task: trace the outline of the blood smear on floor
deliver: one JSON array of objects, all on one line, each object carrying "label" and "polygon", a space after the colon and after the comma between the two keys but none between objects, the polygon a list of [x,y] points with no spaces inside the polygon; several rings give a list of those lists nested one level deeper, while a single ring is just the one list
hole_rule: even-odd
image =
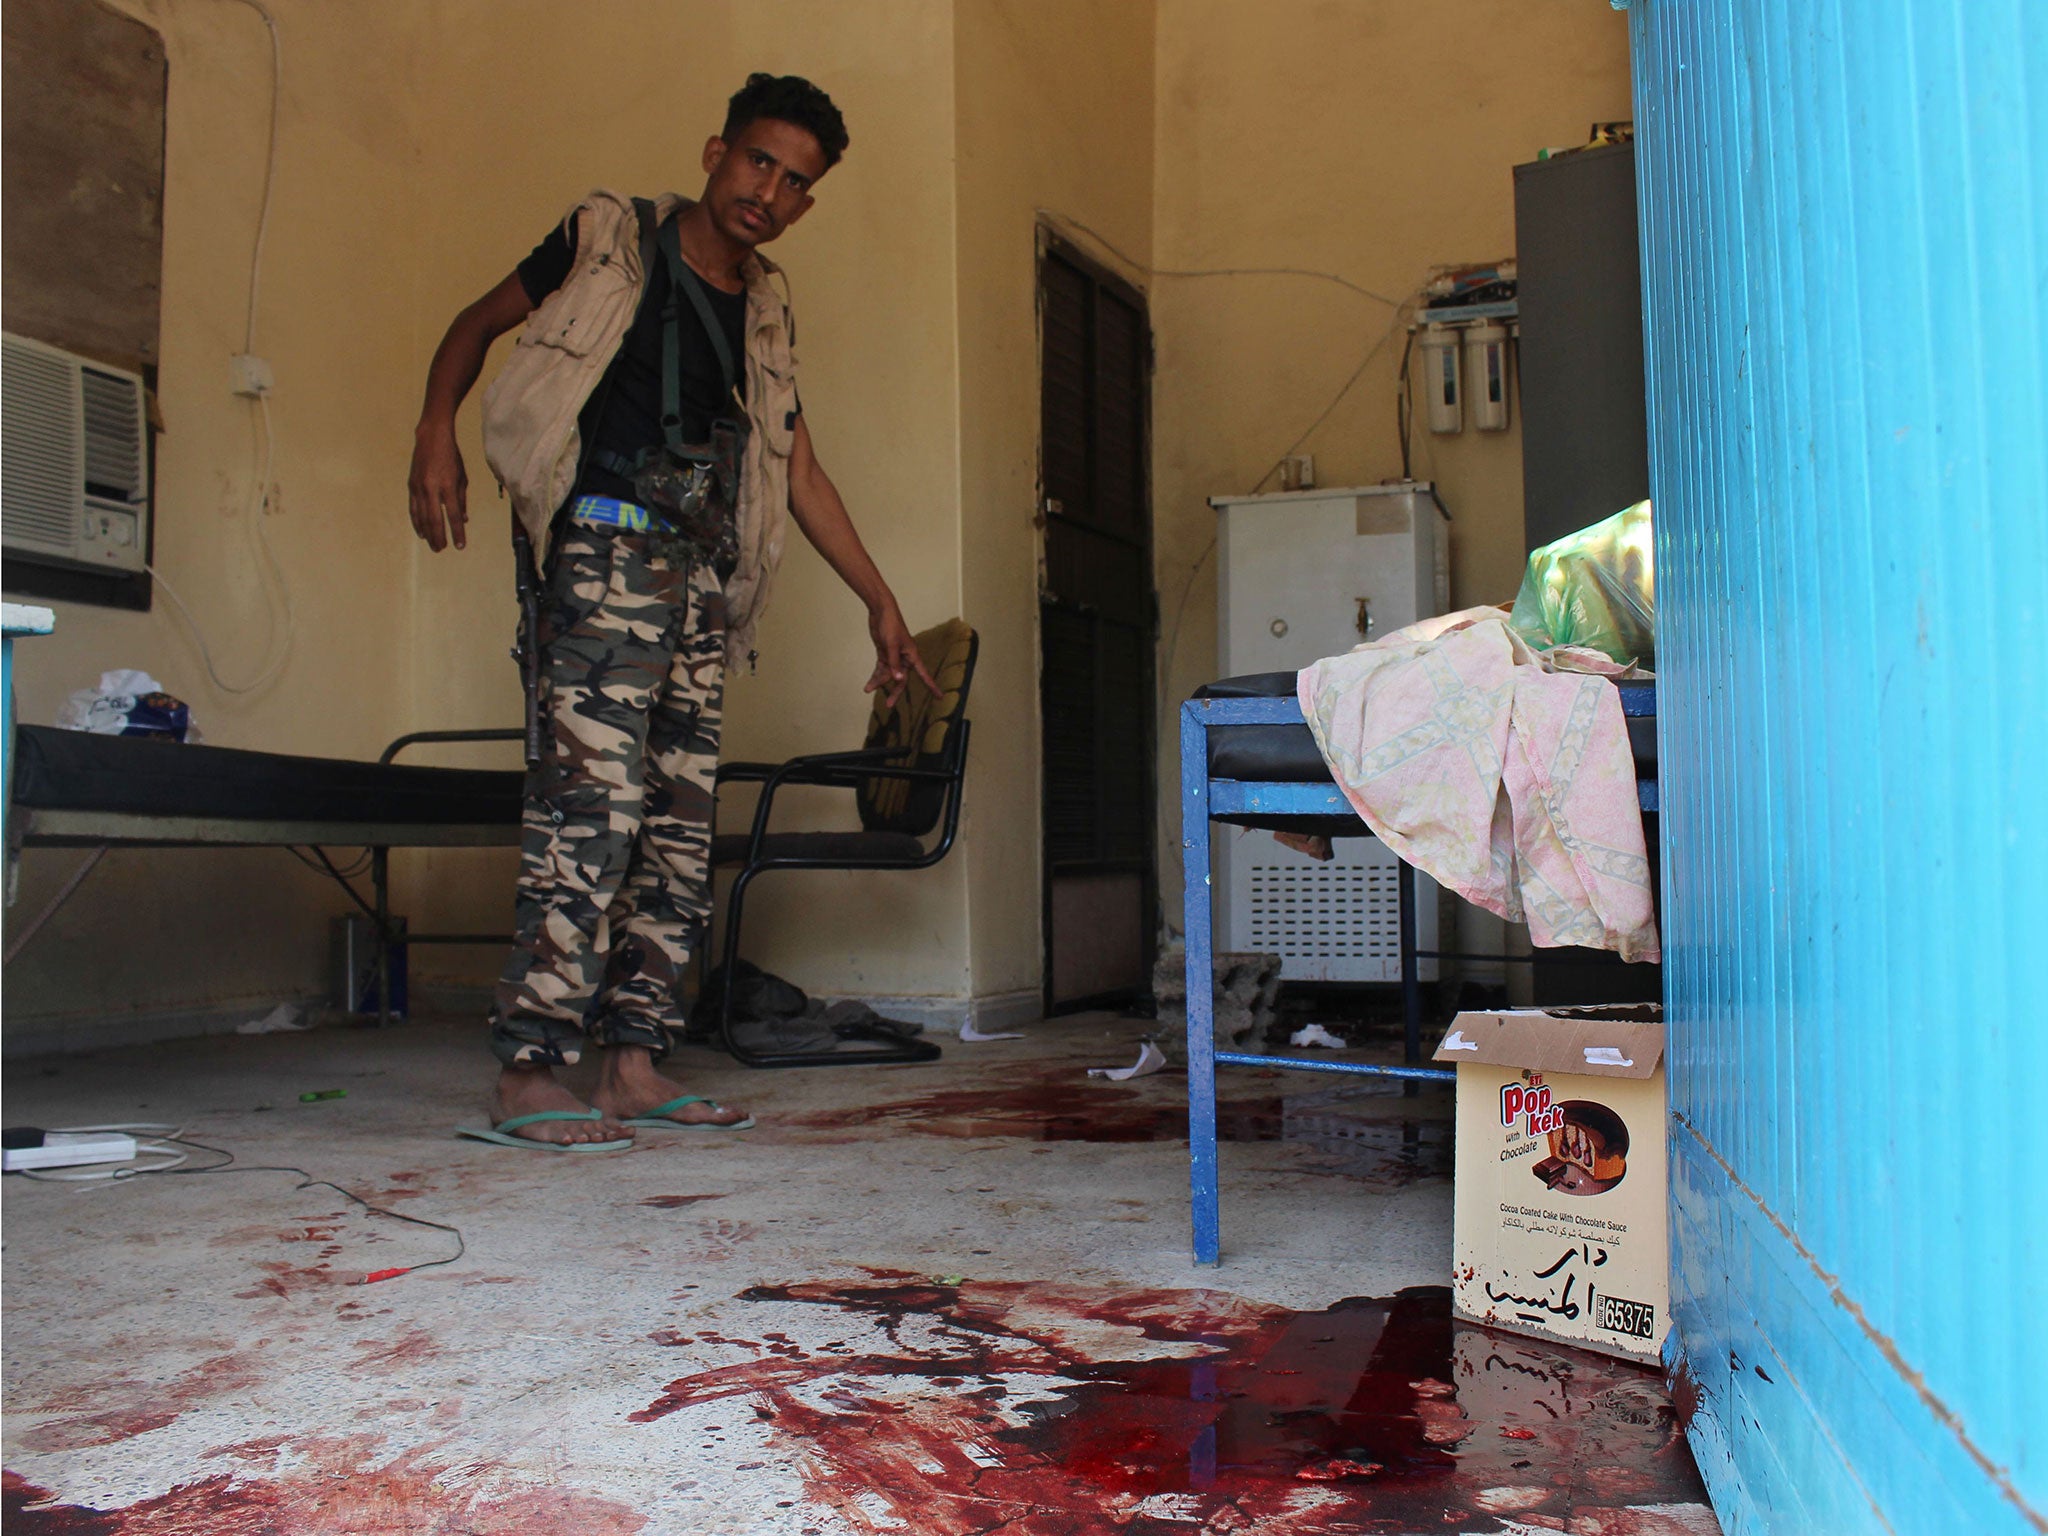
[{"label": "blood smear on floor", "polygon": [[[1136,1143],[1186,1141],[1187,1105],[1138,1086],[1042,1081],[1019,1086],[947,1090],[887,1103],[790,1118],[787,1125],[831,1130],[875,1126],[924,1135],[966,1138],[1007,1137],[1043,1142]],[[1331,1170],[1390,1187],[1451,1173],[1453,1153],[1450,1095],[1433,1088],[1413,1101],[1393,1097],[1383,1086],[1346,1086],[1219,1102],[1218,1139],[1230,1143],[1289,1142],[1324,1156]],[[1398,1103],[1400,1114],[1385,1113]]]},{"label": "blood smear on floor", "polygon": [[[1616,1514],[1625,1506],[1704,1506],[1705,1494],[1655,1376],[1630,1365],[1453,1323],[1447,1288],[1428,1286],[1297,1314],[1203,1291],[1098,1291],[1023,1282],[942,1284],[878,1273],[873,1284],[811,1283],[750,1289],[743,1300],[812,1304],[866,1317],[874,1346],[814,1354],[783,1346],[757,1360],[681,1378],[633,1419],[649,1424],[687,1407],[742,1394],[795,1445],[813,1496],[862,1533],[914,1528],[924,1536],[1075,1536],[1112,1529],[1135,1536],[1186,1536],[1192,1527],[1280,1536],[1425,1530],[1512,1531]],[[1701,1526],[1661,1515],[1634,1530],[1684,1532]]]}]

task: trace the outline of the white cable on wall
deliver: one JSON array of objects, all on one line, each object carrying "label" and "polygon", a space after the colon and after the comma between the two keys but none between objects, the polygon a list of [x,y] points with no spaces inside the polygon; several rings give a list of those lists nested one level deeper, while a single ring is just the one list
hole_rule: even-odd
[{"label": "white cable on wall", "polygon": [[[271,615],[271,632],[264,649],[265,662],[251,682],[231,683],[223,675],[197,616],[154,564],[146,566],[153,580],[160,584],[196,640],[207,674],[216,688],[230,695],[248,695],[269,686],[284,671],[293,647],[295,620],[288,585],[265,528],[275,457],[275,434],[266,397],[253,398],[261,446],[256,450],[258,471],[251,493],[249,511],[251,535],[256,546],[258,574]],[[259,15],[270,37],[272,82],[266,158],[259,212],[252,248],[243,352],[254,355],[256,347],[262,260],[272,200],[278,152],[282,81],[281,39],[276,20],[262,0],[236,0]]]},{"label": "white cable on wall", "polygon": [[262,0],[238,0],[257,13],[268,30],[272,56],[272,83],[267,154],[259,215],[252,250],[244,352],[255,353],[262,254],[266,235],[276,166],[281,108],[282,69],[281,40],[276,20]]},{"label": "white cable on wall", "polygon": [[290,655],[294,637],[294,612],[285,578],[269,541],[265,524],[275,440],[267,399],[254,400],[262,436],[261,468],[248,509],[258,556],[258,572],[272,616],[271,635],[265,646],[266,663],[253,680],[239,684],[228,681],[221,672],[208,639],[196,616],[170,581],[153,565],[146,567],[187,624],[199,648],[208,675],[218,690],[233,695],[246,695],[265,688],[281,674]]}]

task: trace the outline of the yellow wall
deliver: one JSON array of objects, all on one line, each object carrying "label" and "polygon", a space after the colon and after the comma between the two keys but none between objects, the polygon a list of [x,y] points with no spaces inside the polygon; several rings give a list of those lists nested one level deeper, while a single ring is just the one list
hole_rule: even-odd
[{"label": "yellow wall", "polygon": [[[665,0],[445,0],[433,6],[272,0],[284,40],[285,84],[278,181],[264,268],[260,350],[276,365],[279,511],[267,524],[297,610],[297,648],[280,684],[242,701],[213,689],[167,604],[144,616],[60,604],[57,636],[20,650],[22,719],[47,723],[64,694],[114,665],[144,665],[193,706],[210,743],[363,757],[406,729],[517,722],[506,519],[483,462],[472,403],[462,422],[476,521],[469,551],[431,556],[406,525],[403,481],[427,358],[453,312],[499,279],[589,186],[697,191],[701,146],[749,69],[804,73],[824,83],[847,114],[855,145],[807,220],[774,249],[793,276],[805,402],[818,448],[915,627],[961,611],[955,370],[950,6],[938,0],[678,6]],[[253,11],[217,0],[135,0],[130,9],[166,33],[170,63],[157,562],[203,620],[230,680],[253,673],[268,621],[245,541],[251,408],[227,392],[227,357],[239,349],[269,90],[266,34]],[[346,903],[280,852],[117,852],[7,973],[16,1021],[201,1009],[317,992],[326,976],[326,918]],[[959,859],[917,877],[876,881],[817,875],[759,886],[750,954],[822,991],[966,995],[965,867]],[[727,703],[731,751],[754,757],[859,744],[871,654],[861,608],[795,534],[760,640],[760,675],[736,680]],[[510,852],[398,853],[397,905],[421,928],[509,928]],[[77,861],[70,853],[30,851],[9,929],[35,912]],[[487,981],[501,956],[490,950],[414,950],[416,978]],[[606,108],[544,85],[565,58],[604,58]],[[446,749],[418,760],[512,764],[511,748]],[[807,807],[817,816],[844,815],[838,796]]]},{"label": "yellow wall", "polygon": [[[1048,224],[1148,291],[1159,346],[1154,456],[1160,587],[1169,614],[1214,526],[1203,497],[1248,488],[1322,406],[1387,324],[1386,308],[1309,278],[1172,278],[1166,271],[1225,266],[1317,267],[1398,297],[1437,262],[1492,258],[1512,249],[1511,164],[1629,109],[1624,22],[1594,0],[1118,0],[764,0],[745,6],[651,0],[272,1],[284,35],[286,88],[258,349],[276,365],[277,501],[267,527],[294,594],[297,644],[282,683],[247,699],[217,692],[167,604],[147,616],[61,606],[57,636],[19,650],[22,718],[39,722],[104,668],[141,664],[190,701],[212,743],[363,757],[410,728],[513,723],[518,710],[504,516],[465,413],[476,517],[470,551],[430,556],[405,524],[403,484],[424,365],[449,316],[496,281],[589,185],[695,191],[700,144],[747,69],[802,72],[824,83],[846,111],[854,143],[809,218],[774,250],[793,275],[807,413],[819,447],[914,627],[961,613],[983,631],[972,780],[961,850],[936,869],[900,879],[795,875],[759,887],[749,953],[816,991],[1011,1003],[1037,989],[1040,960],[1034,500],[1038,427],[1035,247]],[[157,556],[236,675],[255,669],[269,624],[248,541],[252,414],[226,387],[227,358],[239,348],[268,96],[266,36],[253,12],[222,0],[124,0],[165,35],[170,54]],[[18,1021],[243,1006],[320,989],[334,892],[277,852],[115,852],[6,976],[7,1004]],[[868,653],[859,606],[794,536],[752,676],[728,696],[729,750],[758,757],[853,743],[863,730]],[[1455,514],[1458,600],[1507,597],[1520,566],[1518,442],[1466,436],[1421,449]],[[399,853],[398,906],[420,927],[495,928],[509,922],[510,855]],[[1326,485],[1395,474],[1390,349],[1308,444]],[[1166,692],[1178,697],[1213,672],[1213,565],[1195,579]],[[476,984],[496,967],[495,951],[414,951],[417,976]],[[29,852],[10,933],[75,865],[73,854]],[[565,59],[605,61],[604,108],[545,85]],[[510,764],[510,748],[437,759]],[[791,811],[845,817],[829,797]]]},{"label": "yellow wall", "polygon": [[1152,246],[1152,4],[1147,0],[1107,7],[1082,0],[963,0],[957,12],[959,372],[965,613],[983,635],[972,709],[974,728],[967,845],[974,996],[996,1006],[1035,1001],[1041,970],[1036,496],[1039,425],[1036,266],[1040,224],[1049,223],[1109,259],[1073,222],[1087,223],[1142,263]]},{"label": "yellow wall", "polygon": [[[210,686],[189,633],[161,595],[148,615],[58,604],[57,634],[18,648],[21,719],[47,724],[64,695],[114,667],[144,667],[193,706],[210,743],[351,756],[371,755],[408,723],[409,534],[390,492],[403,478],[413,391],[417,230],[393,212],[413,205],[419,188],[415,99],[403,68],[416,34],[411,7],[274,0],[287,54],[280,157],[264,267],[257,348],[275,364],[276,503],[266,531],[289,580],[298,641],[279,684],[241,699]],[[243,348],[250,252],[262,182],[270,86],[268,36],[255,12],[235,4],[140,0],[123,7],[164,34],[170,70],[159,391],[167,429],[158,442],[156,564],[204,622],[222,673],[233,683],[257,673],[272,625],[251,542],[250,491],[257,478],[253,406],[229,394],[228,357]],[[325,883],[276,852],[113,852],[5,977],[11,1021],[251,1006],[316,988],[326,968],[326,915],[341,908]],[[28,851],[8,931],[36,912],[81,857],[67,851]]]},{"label": "yellow wall", "polygon": [[[1159,11],[1155,254],[1160,269],[1295,267],[1329,273],[1397,300],[1409,295],[1437,264],[1494,260],[1514,252],[1512,168],[1544,146],[1583,142],[1589,123],[1630,116],[1626,18],[1594,0],[1168,0]],[[1402,335],[1388,332],[1394,311],[1331,282],[1299,276],[1160,277],[1152,304],[1159,349],[1154,436],[1157,569],[1168,626],[1184,591],[1187,604],[1167,697],[1177,700],[1216,674],[1214,555],[1188,580],[1216,532],[1207,496],[1247,493],[1319,414],[1374,346],[1385,341],[1352,390],[1298,451],[1314,453],[1321,485],[1369,484],[1401,473],[1393,400]],[[1519,419],[1511,432],[1434,439],[1418,430],[1415,475],[1437,480],[1452,515],[1453,606],[1511,600],[1523,563]],[[1164,740],[1162,782],[1177,782],[1177,747]]]}]

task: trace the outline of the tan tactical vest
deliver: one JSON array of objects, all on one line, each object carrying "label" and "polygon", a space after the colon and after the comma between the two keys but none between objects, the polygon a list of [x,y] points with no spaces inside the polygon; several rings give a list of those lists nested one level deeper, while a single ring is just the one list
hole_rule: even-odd
[{"label": "tan tactical vest", "polygon": [[[633,323],[643,290],[638,223],[630,197],[601,189],[594,191],[564,217],[575,226],[575,264],[561,286],[528,317],[511,356],[483,396],[485,458],[544,560],[554,513],[570,493],[581,452],[579,415]],[[727,587],[727,666],[751,660],[754,635],[783,546],[789,519],[789,464],[798,409],[790,305],[770,280],[781,270],[756,252],[742,269],[747,291],[745,334],[746,411],[751,427],[743,460],[738,511],[739,560]],[[689,200],[668,192],[655,199],[658,218],[689,206]]]}]

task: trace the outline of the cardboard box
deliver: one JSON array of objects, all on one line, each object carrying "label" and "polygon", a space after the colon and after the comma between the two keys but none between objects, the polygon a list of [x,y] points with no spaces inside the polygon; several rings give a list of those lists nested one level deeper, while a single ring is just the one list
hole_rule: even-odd
[{"label": "cardboard box", "polygon": [[1656,1363],[1668,1328],[1667,1124],[1662,1013],[1656,1005],[1624,1004],[1459,1014],[1433,1057],[1457,1065],[1453,1298],[1457,1314],[1474,1322]]}]

